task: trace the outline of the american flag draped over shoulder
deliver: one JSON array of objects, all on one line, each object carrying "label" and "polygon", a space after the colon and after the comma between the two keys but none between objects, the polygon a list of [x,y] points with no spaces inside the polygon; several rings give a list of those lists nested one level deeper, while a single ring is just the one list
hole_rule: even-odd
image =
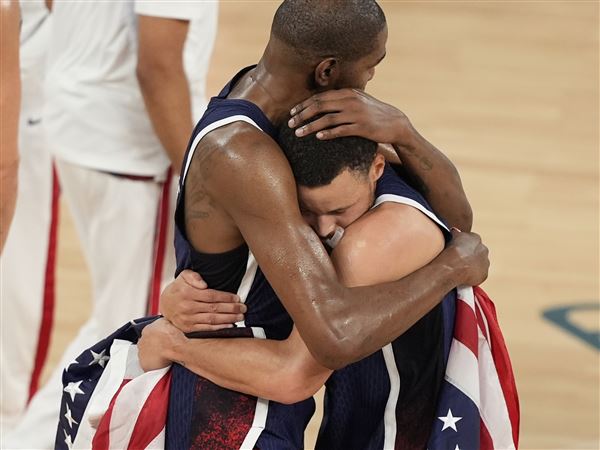
[{"label": "american flag draped over shoulder", "polygon": [[437,411],[428,446],[429,450],[487,450],[492,449],[505,450],[518,448],[519,424],[519,401],[510,360],[497,319],[494,304],[480,287],[464,287],[457,289],[457,299],[454,307],[444,304],[444,329],[447,366],[444,379],[438,399]]}]

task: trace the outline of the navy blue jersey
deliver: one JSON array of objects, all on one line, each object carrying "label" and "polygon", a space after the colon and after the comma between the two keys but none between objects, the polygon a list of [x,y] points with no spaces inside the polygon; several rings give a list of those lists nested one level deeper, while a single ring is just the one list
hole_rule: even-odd
[{"label": "navy blue jersey", "polygon": [[[437,306],[400,337],[369,357],[334,372],[326,383],[324,416],[317,442],[317,449],[328,450],[366,450],[399,449],[406,450],[426,448],[434,417],[438,392],[444,376],[445,364],[443,333],[444,309],[453,307],[456,293],[450,292],[441,304]],[[384,173],[377,184],[375,207],[385,202],[396,202],[410,205],[420,210],[441,227],[447,240],[451,238],[448,229],[434,214],[422,196],[402,180],[387,164]]]},{"label": "navy blue jersey", "polygon": [[[171,398],[194,399],[187,402],[169,402],[177,405],[186,404],[185,408],[169,409],[167,427],[167,447],[175,449],[187,448],[208,449],[259,448],[263,450],[298,449],[303,447],[304,430],[314,411],[314,402],[312,398],[293,405],[285,405],[234,392],[220,387],[178,365],[174,365]],[[227,98],[232,88],[249,67],[237,74],[218,96],[212,98],[205,113],[195,128],[189,143],[180,183],[180,187],[175,219],[175,238],[177,265],[177,275],[186,268],[200,273],[211,288],[238,294],[248,307],[244,322],[236,324],[237,328],[222,331],[217,334],[205,333],[195,337],[252,337],[264,337],[272,339],[284,339],[291,333],[292,321],[261,271],[247,245],[219,254],[207,254],[196,251],[186,237],[184,201],[187,171],[195,149],[202,138],[212,130],[228,124],[241,121],[251,124],[274,138],[277,130],[256,105],[246,100]]]}]

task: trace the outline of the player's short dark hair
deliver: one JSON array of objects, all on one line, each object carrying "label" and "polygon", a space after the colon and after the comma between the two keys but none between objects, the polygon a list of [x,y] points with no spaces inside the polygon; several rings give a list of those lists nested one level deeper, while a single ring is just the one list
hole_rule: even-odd
[{"label": "player's short dark hair", "polygon": [[350,61],[354,61],[369,54],[375,48],[376,38],[383,29],[386,23],[385,15],[375,0],[286,0],[279,6],[274,18],[271,31],[278,38],[301,53],[308,53],[314,56],[323,57],[336,56]]},{"label": "player's short dark hair", "polygon": [[322,141],[317,139],[314,134],[300,138],[296,136],[294,131],[285,124],[279,128],[278,141],[290,164],[297,184],[307,187],[316,187],[328,185],[342,172],[346,169],[367,175],[370,167],[374,160],[377,151],[378,143],[361,137],[344,137]]}]

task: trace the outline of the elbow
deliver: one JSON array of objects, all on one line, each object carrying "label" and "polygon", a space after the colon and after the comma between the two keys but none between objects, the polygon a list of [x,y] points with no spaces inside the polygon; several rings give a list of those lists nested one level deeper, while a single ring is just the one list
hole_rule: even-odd
[{"label": "elbow", "polygon": [[361,355],[357,355],[356,350],[360,346],[351,345],[351,342],[347,339],[332,338],[325,342],[315,348],[309,348],[312,355],[319,364],[331,370],[338,370],[360,359]]},{"label": "elbow", "polygon": [[319,329],[319,335],[314,339],[303,335],[304,341],[314,359],[322,366],[331,370],[338,370],[348,365],[361,359],[366,355],[361,352],[368,344],[369,336],[362,335],[362,327],[355,323],[351,317],[346,317],[338,313],[335,318],[327,318],[322,321],[323,327]]},{"label": "elbow", "polygon": [[153,70],[151,65],[139,59],[136,68],[136,77],[139,85],[143,93],[151,84]]},{"label": "elbow", "polygon": [[279,392],[273,396],[272,400],[284,404],[289,405],[303,401],[313,396],[319,389],[311,389],[301,385],[295,386],[289,384],[285,385],[285,392]]},{"label": "elbow", "polygon": [[170,69],[170,63],[166,61],[157,60],[146,57],[147,58],[139,58],[136,67],[136,77],[142,91],[143,92],[153,88],[154,86],[159,87],[162,82],[165,81]]},{"label": "elbow", "polygon": [[272,394],[270,399],[279,403],[286,404],[298,403],[311,397],[323,386],[330,373],[329,371],[322,371],[319,373],[308,375],[300,371],[293,371],[288,370],[278,378],[278,385],[276,389]]},{"label": "elbow", "polygon": [[473,213],[470,205],[467,201],[466,204],[457,224],[456,227],[461,230],[466,232],[470,232],[472,228],[473,222]]}]

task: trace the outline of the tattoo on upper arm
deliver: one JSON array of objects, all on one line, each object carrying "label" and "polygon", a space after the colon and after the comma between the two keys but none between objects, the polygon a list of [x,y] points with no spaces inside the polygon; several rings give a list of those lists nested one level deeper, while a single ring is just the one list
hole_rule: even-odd
[{"label": "tattoo on upper arm", "polygon": [[210,179],[212,175],[210,168],[212,158],[217,150],[218,146],[214,145],[208,145],[201,149],[197,149],[192,159],[185,186],[185,222],[196,219],[206,219],[210,217],[210,211],[214,209],[215,205],[213,200],[207,191],[206,184]]},{"label": "tattoo on upper arm", "polygon": [[429,171],[433,169],[433,163],[430,159],[425,156],[419,155],[418,153],[413,146],[404,146],[403,148],[412,156],[416,158],[419,162],[420,167],[425,171]]}]

